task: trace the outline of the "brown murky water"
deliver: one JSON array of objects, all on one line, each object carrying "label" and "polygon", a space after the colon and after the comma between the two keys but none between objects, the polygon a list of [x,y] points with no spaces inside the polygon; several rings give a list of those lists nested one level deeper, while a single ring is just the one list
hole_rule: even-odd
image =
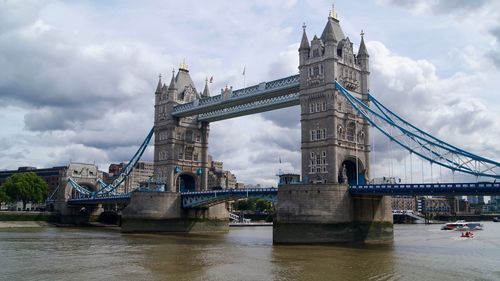
[{"label": "brown murky water", "polygon": [[118,231],[100,229],[53,228],[25,229],[0,229],[0,280],[500,280],[500,223],[485,223],[485,230],[477,232],[474,239],[459,238],[459,232],[439,231],[440,225],[395,225],[395,241],[391,245],[351,246],[272,246],[272,227],[232,228],[228,234],[195,235],[122,234]]}]

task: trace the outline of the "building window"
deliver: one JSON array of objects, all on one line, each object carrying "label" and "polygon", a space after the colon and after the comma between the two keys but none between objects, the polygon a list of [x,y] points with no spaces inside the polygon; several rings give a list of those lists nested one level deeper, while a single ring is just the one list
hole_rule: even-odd
[{"label": "building window", "polygon": [[313,76],[319,76],[319,68],[320,67],[317,66],[313,67]]},{"label": "building window", "polygon": [[191,142],[193,141],[193,132],[191,130],[187,130],[186,133],[186,141]]},{"label": "building window", "polygon": [[178,153],[178,159],[183,159],[184,153],[183,154],[183,149],[181,148],[179,148]]},{"label": "building window", "polygon": [[321,111],[320,108],[320,103],[316,103],[316,112],[320,112]]},{"label": "building window", "polygon": [[354,122],[352,122],[348,124],[346,132],[346,137],[348,141],[354,141],[354,138],[355,126]]},{"label": "building window", "polygon": [[315,154],[316,153],[312,152],[310,154],[311,159],[314,159],[315,158]]},{"label": "building window", "polygon": [[326,103],[324,100],[322,103],[322,111],[326,111]]},{"label": "building window", "polygon": [[187,147],[185,150],[185,159],[188,160],[192,160],[193,158],[193,148],[191,147]]},{"label": "building window", "polygon": [[316,130],[316,139],[318,140],[322,139],[321,136],[321,130],[317,129],[319,130]]},{"label": "building window", "polygon": [[316,137],[315,132],[316,131],[312,130],[311,129],[310,134],[311,141],[315,141],[316,138],[314,137]]},{"label": "building window", "polygon": [[323,128],[322,131],[322,139],[326,139],[326,128]]},{"label": "building window", "polygon": [[322,157],[326,157],[326,151],[322,151]]},{"label": "building window", "polygon": [[312,103],[309,104],[310,112],[310,113],[314,113],[314,104]]}]

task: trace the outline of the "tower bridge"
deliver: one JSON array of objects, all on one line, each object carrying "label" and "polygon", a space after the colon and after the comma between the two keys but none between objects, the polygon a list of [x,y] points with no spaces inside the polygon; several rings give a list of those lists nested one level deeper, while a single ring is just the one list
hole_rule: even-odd
[{"label": "tower bridge", "polygon": [[[240,198],[257,197],[277,202],[273,238],[275,243],[301,243],[392,240],[392,210],[388,195],[433,195],[500,194],[500,183],[438,183],[416,184],[367,184],[370,178],[371,128],[375,129],[410,153],[449,170],[479,177],[500,178],[500,163],[471,153],[436,138],[406,121],[387,108],[369,93],[369,56],[362,32],[359,47],[356,53],[350,38],[345,36],[335,12],[331,12],[320,37],[315,36],[309,41],[304,25],[299,50],[299,74],[234,90],[230,88],[223,89],[219,95],[211,96],[206,83],[203,91],[197,92],[186,65],[182,64],[177,73],[173,72],[168,86],[159,79],[155,94],[154,127],[122,173],[110,185],[99,181],[100,189],[94,192],[89,191],[71,179],[67,188],[76,190],[77,195],[67,200],[68,206],[95,206],[108,203],[129,204],[123,211],[123,231],[163,231],[168,232],[221,231],[228,230],[228,215],[223,202]],[[209,123],[217,121],[297,105],[301,108],[301,182],[268,189],[210,190],[208,183],[208,157]],[[154,163],[155,177],[164,190],[117,194],[116,189],[142,155],[150,140],[154,141]]]}]

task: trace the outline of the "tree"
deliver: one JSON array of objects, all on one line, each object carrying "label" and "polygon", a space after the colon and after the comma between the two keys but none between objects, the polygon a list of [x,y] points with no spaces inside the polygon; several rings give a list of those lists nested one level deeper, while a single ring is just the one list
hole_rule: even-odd
[{"label": "tree", "polygon": [[264,212],[269,212],[272,210],[272,206],[271,202],[261,199],[257,199],[255,206],[255,208],[257,211]]},{"label": "tree", "polygon": [[5,192],[5,190],[4,186],[0,186],[0,202],[9,202],[10,200],[10,199]]},{"label": "tree", "polygon": [[6,179],[4,183],[3,187],[7,196],[13,201],[23,201],[23,208],[25,208],[27,202],[39,202],[43,201],[46,197],[48,192],[48,185],[43,179],[32,172],[28,172],[26,173],[18,173],[14,174]]}]

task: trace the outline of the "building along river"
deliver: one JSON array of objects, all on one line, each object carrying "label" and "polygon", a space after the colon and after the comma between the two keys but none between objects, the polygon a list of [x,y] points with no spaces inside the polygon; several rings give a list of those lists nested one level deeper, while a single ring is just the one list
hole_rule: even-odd
[{"label": "building along river", "polygon": [[273,246],[272,241],[272,227],[260,227],[231,228],[230,233],[202,235],[121,234],[118,229],[98,228],[61,228],[53,227],[0,229],[0,280],[455,280],[500,280],[500,223],[485,222],[485,230],[477,231],[474,239],[459,238],[460,232],[440,230],[440,225],[395,225],[395,241],[388,245],[334,246],[330,245],[298,246]]}]

